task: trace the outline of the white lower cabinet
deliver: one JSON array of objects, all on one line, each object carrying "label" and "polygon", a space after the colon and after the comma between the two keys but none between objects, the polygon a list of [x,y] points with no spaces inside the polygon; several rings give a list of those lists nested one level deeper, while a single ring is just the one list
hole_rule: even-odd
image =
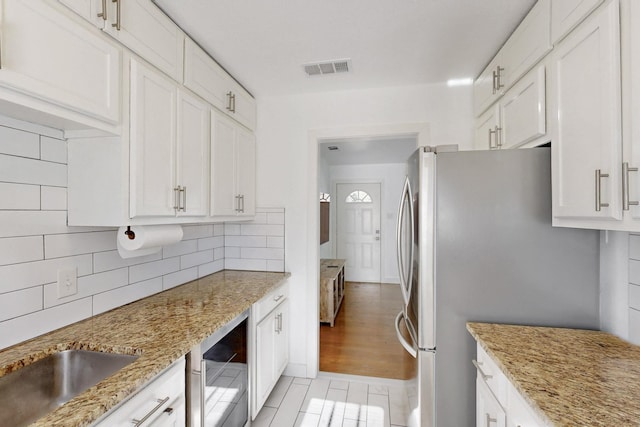
[{"label": "white lower cabinet", "polygon": [[97,427],[129,427],[133,425],[141,427],[184,427],[186,423],[185,366],[185,359],[181,358],[164,371],[133,395],[103,416],[92,426]]},{"label": "white lower cabinet", "polygon": [[250,383],[251,395],[250,399],[251,413],[251,418],[255,419],[284,370],[288,362],[289,354],[289,343],[288,339],[289,323],[288,285],[286,282],[253,305],[251,315],[250,339],[251,347],[250,351],[251,367]]},{"label": "white lower cabinet", "polygon": [[478,343],[476,347],[477,354],[474,363],[477,369],[476,386],[476,427],[548,427],[526,402],[522,396],[499,368],[495,361],[489,357]]}]

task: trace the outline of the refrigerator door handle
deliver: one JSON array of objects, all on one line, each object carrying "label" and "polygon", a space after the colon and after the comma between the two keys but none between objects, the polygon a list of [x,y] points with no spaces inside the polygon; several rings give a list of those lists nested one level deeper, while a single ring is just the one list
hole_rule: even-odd
[{"label": "refrigerator door handle", "polygon": [[409,343],[404,337],[400,331],[400,324],[402,321],[404,316],[404,312],[400,311],[397,316],[395,320],[395,324],[396,334],[399,341],[404,348],[412,357],[417,358],[417,348]]},{"label": "refrigerator door handle", "polygon": [[[412,195],[409,177],[406,177],[401,198],[401,202],[399,208],[396,234],[397,240],[397,258],[399,273],[401,289],[405,306],[408,306],[410,298],[413,275],[413,250],[414,222],[412,200]],[[410,244],[409,269],[405,276],[404,263],[402,235],[402,227],[405,219],[404,214],[405,205],[408,200],[410,204],[409,209],[410,235]]]}]

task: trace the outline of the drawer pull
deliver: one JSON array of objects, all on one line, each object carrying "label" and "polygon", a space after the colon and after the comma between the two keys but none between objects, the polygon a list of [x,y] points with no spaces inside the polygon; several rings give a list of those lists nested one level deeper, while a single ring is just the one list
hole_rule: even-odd
[{"label": "drawer pull", "polygon": [[167,402],[168,402],[170,398],[168,395],[166,398],[162,399],[157,399],[155,400],[159,403],[141,419],[139,420],[135,419],[131,420],[135,427],[139,427],[146,421],[161,407]]},{"label": "drawer pull", "polygon": [[493,377],[492,375],[485,374],[480,366],[482,364],[481,362],[477,362],[474,358],[474,360],[472,360],[473,365],[474,365],[482,377],[485,381]]},{"label": "drawer pull", "polygon": [[274,301],[277,302],[283,298],[285,296],[282,294],[276,297],[274,297]]},{"label": "drawer pull", "polygon": [[174,409],[170,407],[169,407],[164,410],[164,413],[168,413],[166,414],[171,415],[173,413]]},{"label": "drawer pull", "polygon": [[486,427],[490,427],[490,424],[493,423],[497,423],[497,418],[491,418],[489,413],[486,413]]}]

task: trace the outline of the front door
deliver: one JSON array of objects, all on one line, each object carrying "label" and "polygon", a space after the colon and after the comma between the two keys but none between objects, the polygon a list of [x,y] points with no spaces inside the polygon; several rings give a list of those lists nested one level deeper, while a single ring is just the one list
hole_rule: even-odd
[{"label": "front door", "polygon": [[336,206],[337,210],[336,225],[337,259],[346,259],[345,276],[346,281],[365,282],[380,282],[380,246],[381,240],[380,217],[380,184],[346,183],[339,183],[336,190],[337,195]]}]

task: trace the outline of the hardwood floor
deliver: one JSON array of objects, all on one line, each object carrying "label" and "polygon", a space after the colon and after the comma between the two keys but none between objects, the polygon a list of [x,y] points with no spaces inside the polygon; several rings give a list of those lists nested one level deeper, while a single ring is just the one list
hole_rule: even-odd
[{"label": "hardwood floor", "polygon": [[394,321],[403,304],[401,292],[398,285],[350,282],[345,283],[345,296],[333,328],[326,324],[321,324],[320,333],[320,371],[395,379],[410,379],[415,360],[403,349],[396,336]]}]

